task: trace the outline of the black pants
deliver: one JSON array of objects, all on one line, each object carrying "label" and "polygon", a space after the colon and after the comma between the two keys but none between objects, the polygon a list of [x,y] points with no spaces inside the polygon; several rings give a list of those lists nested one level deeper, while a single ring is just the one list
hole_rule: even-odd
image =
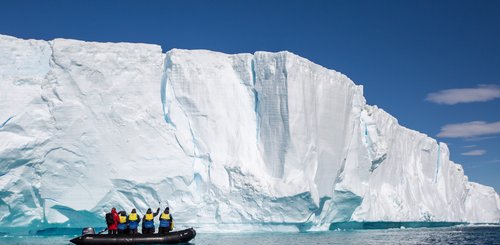
[{"label": "black pants", "polygon": [[155,230],[154,226],[153,228],[144,228],[143,226],[142,230],[142,234],[154,234]]},{"label": "black pants", "polygon": [[133,229],[130,229],[129,227],[129,234],[138,234],[138,229],[137,228]]},{"label": "black pants", "polygon": [[108,234],[117,234],[117,230],[108,230]]},{"label": "black pants", "polygon": [[126,234],[126,230],[120,230],[119,228],[118,233],[119,234]]},{"label": "black pants", "polygon": [[165,234],[169,232],[170,231],[170,227],[159,227],[159,229],[158,233],[161,234]]}]

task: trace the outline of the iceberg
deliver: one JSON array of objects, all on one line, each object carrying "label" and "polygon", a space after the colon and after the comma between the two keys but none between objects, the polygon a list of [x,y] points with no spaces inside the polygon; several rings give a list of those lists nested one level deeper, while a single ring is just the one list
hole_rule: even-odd
[{"label": "iceberg", "polygon": [[128,211],[136,207],[141,213],[150,207],[169,205],[178,226],[193,226],[202,231],[293,231],[326,230],[335,222],[435,222],[500,223],[500,198],[493,188],[468,181],[461,166],[450,160],[448,146],[418,132],[399,125],[397,119],[378,107],[367,104],[361,87],[341,73],[327,69],[289,52],[242,54],[233,55],[204,50],[173,50],[163,53],[160,46],[147,44],[86,42],[75,40],[25,40],[0,34],[0,227],[63,227],[104,226],[104,214],[112,207]]}]

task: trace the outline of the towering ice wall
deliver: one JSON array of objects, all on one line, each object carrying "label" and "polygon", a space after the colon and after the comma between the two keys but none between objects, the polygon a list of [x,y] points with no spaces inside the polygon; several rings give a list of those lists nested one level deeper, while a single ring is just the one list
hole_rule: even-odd
[{"label": "towering ice wall", "polygon": [[461,166],[450,161],[448,147],[425,135],[400,126],[395,118],[378,108],[366,104],[361,88],[342,74],[322,67],[288,52],[228,55],[204,50],[172,50],[164,54],[157,45],[121,43],[96,43],[58,39],[51,41],[23,40],[0,35],[0,226],[72,226],[103,225],[103,214],[112,206],[129,211],[134,207],[143,212],[149,207],[170,205],[179,226],[192,225],[202,230],[326,230],[333,221],[407,221],[500,222],[500,198],[492,188],[469,182]]}]

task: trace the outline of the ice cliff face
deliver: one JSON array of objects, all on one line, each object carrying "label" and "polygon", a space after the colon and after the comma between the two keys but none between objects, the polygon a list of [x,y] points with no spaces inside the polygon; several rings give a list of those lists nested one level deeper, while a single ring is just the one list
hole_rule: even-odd
[{"label": "ice cliff face", "polygon": [[171,50],[165,54],[157,45],[118,43],[96,43],[58,39],[51,41],[23,40],[0,35],[0,226],[43,226],[52,224],[70,226],[103,225],[103,214],[112,206],[129,211],[134,207],[143,212],[149,207],[168,202],[179,225],[191,225],[206,230],[310,230],[327,229],[332,222],[349,221],[419,221],[500,222],[500,198],[492,188],[469,182],[461,166],[450,161],[448,147],[423,134],[400,126],[395,118],[378,108],[366,104],[361,87],[342,74],[322,67],[288,52],[231,55],[201,50]]}]

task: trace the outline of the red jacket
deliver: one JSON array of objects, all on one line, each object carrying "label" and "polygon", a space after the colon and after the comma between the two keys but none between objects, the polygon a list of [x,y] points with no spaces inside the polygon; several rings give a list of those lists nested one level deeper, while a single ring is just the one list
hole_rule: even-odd
[{"label": "red jacket", "polygon": [[113,216],[114,222],[114,224],[108,225],[108,230],[117,230],[117,225],[119,222],[119,218],[117,213],[116,210],[112,210],[111,212]]}]

